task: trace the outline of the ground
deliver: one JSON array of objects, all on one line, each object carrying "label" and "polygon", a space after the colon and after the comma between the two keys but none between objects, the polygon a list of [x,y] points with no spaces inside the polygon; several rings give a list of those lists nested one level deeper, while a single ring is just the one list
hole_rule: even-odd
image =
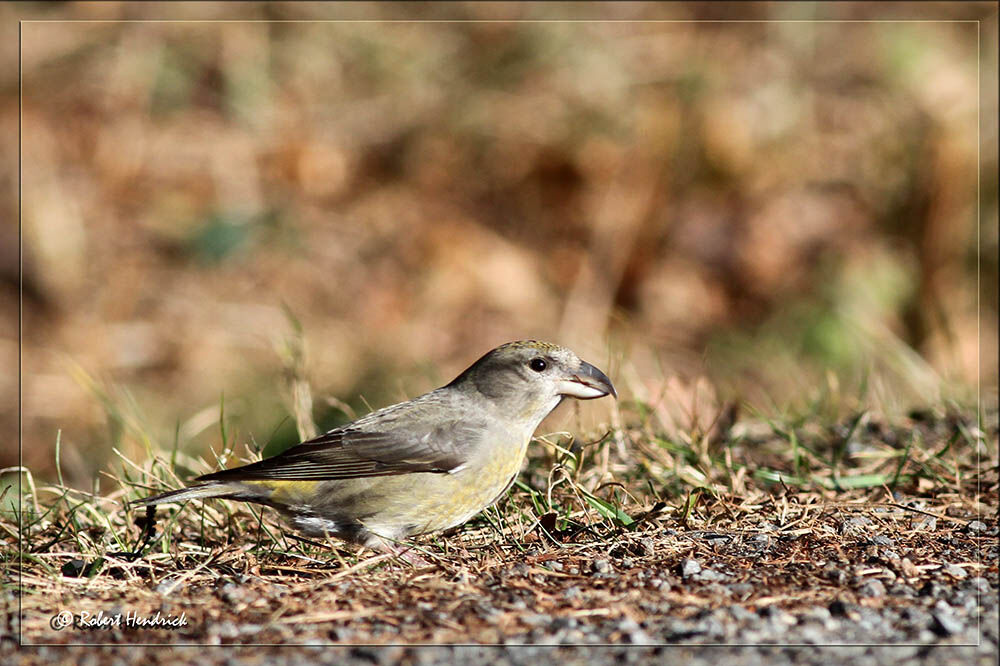
[{"label": "ground", "polygon": [[[565,457],[552,461],[539,446],[520,482],[503,502],[456,532],[415,542],[427,564],[416,566],[392,556],[298,539],[272,514],[219,502],[160,510],[152,534],[140,514],[102,513],[100,500],[71,498],[28,525],[24,559],[10,562],[4,652],[23,640],[18,656],[29,663],[85,653],[91,644],[323,645],[355,646],[322,653],[336,663],[529,663],[543,646],[607,646],[565,648],[559,655],[570,663],[595,662],[599,653],[626,662],[667,652],[717,660],[719,653],[696,651],[697,644],[724,645],[737,663],[846,660],[995,663],[997,652],[997,470],[984,456],[957,455],[963,431],[995,448],[995,424],[982,431],[959,416],[915,413],[893,425],[872,417],[849,419],[847,462],[911,436],[907,456],[890,458],[888,478],[875,485],[869,469],[847,469],[825,483],[816,462],[799,461],[813,483],[761,482],[769,473],[761,462],[735,467],[724,484],[709,478],[680,497],[662,498],[652,482],[643,490],[640,478],[664,480],[664,471],[638,430],[627,429],[594,442],[594,459],[577,475]],[[712,461],[727,451],[764,462],[790,433],[801,448],[820,458],[819,435],[808,429],[737,421],[705,452]],[[105,656],[142,654],[156,662],[159,647],[106,648]],[[227,650],[196,653],[199,661],[222,662],[233,655]],[[847,645],[834,651],[777,648],[773,645]],[[602,466],[619,479],[602,487],[591,482]],[[280,652],[291,661],[314,652]],[[673,469],[683,472],[684,455],[677,455]],[[578,446],[563,449],[587,462]],[[81,645],[54,653],[52,645]],[[447,647],[483,643],[482,649]]]}]

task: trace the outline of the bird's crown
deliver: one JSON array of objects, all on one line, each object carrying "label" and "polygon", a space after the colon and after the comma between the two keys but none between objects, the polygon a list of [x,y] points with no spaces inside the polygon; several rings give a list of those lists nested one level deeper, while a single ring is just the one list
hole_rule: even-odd
[{"label": "bird's crown", "polygon": [[520,340],[506,343],[497,348],[496,351],[507,349],[516,349],[531,348],[546,351],[556,351],[562,349],[561,346],[548,342],[536,340]]}]

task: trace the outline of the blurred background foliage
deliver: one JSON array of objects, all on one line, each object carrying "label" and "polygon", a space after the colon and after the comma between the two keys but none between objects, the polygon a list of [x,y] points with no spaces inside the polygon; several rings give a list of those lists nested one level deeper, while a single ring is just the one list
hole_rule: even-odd
[{"label": "blurred background foliage", "polygon": [[[528,336],[560,341],[610,372],[626,397],[689,413],[698,401],[734,400],[774,407],[901,410],[948,400],[995,400],[997,379],[996,23],[993,3],[864,3],[450,4],[193,3],[112,3],[2,4],[5,27],[18,17],[49,20],[21,24],[21,230],[24,255],[22,441],[25,465],[51,476],[57,431],[66,482],[88,486],[118,448],[134,457],[148,444],[200,452],[219,445],[220,410],[245,442],[291,441],[289,368],[311,383],[321,427],[442,384],[495,344]],[[17,365],[17,163],[2,163],[3,357],[9,368]],[[2,82],[3,155],[17,156],[18,78],[5,66]],[[633,22],[313,22],[348,17],[376,19],[628,19]],[[17,432],[17,378],[8,373],[0,382],[5,432]],[[298,20],[303,22],[114,22],[161,18]],[[977,19],[993,11],[991,22],[866,22],[876,18]],[[587,405],[571,417],[594,423],[607,418],[608,405]],[[0,467],[16,464],[18,451],[7,445]],[[17,42],[5,41],[4,62],[14,63]],[[733,18],[760,22],[648,22]]]}]

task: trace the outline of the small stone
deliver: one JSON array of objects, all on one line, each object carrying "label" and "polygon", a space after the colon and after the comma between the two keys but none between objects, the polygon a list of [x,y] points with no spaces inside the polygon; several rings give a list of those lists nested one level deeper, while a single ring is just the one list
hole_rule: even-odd
[{"label": "small stone", "polygon": [[886,593],[886,589],[883,583],[880,580],[875,579],[866,581],[859,589],[858,591],[861,596],[875,598],[884,596]]},{"label": "small stone", "polygon": [[738,622],[747,622],[756,618],[757,616],[747,609],[739,605],[735,605],[728,608],[731,617]]},{"label": "small stone", "polygon": [[893,596],[908,597],[915,597],[917,594],[916,590],[911,586],[903,583],[897,583],[890,586],[888,590],[889,594]]},{"label": "small stone", "polygon": [[877,535],[871,539],[875,544],[883,546],[889,546],[895,544],[894,540],[890,538],[883,535]]},{"label": "small stone", "polygon": [[989,583],[985,578],[977,576],[968,580],[966,586],[978,592],[986,594],[990,592],[990,587]]},{"label": "small stone", "polygon": [[968,532],[975,533],[985,532],[989,527],[983,522],[978,520],[974,520],[966,525],[966,529]]},{"label": "small stone", "polygon": [[540,614],[527,614],[520,618],[524,624],[530,627],[541,627],[549,625],[552,621],[551,616]]},{"label": "small stone", "polygon": [[932,622],[930,627],[933,632],[939,636],[943,637],[956,634],[962,632],[963,626],[959,620],[950,612],[941,612],[936,610],[932,615]]},{"label": "small stone", "polygon": [[610,564],[607,560],[601,559],[592,561],[592,570],[596,573],[605,573],[609,572],[611,568]]},{"label": "small stone", "polygon": [[231,639],[237,637],[240,632],[237,626],[231,621],[225,621],[215,626],[215,632],[220,638]]},{"label": "small stone", "polygon": [[963,610],[966,615],[975,616],[977,613],[978,603],[977,596],[974,591],[965,589],[956,591],[954,598],[954,605]]},{"label": "small stone", "polygon": [[946,601],[942,599],[937,601],[934,606],[934,611],[939,613],[946,614],[953,614],[954,610],[952,606]]},{"label": "small stone", "polygon": [[695,560],[691,559],[684,559],[681,564],[681,575],[686,578],[690,577],[702,571],[701,565]]},{"label": "small stone", "polygon": [[219,596],[221,600],[230,605],[235,606],[248,600],[249,595],[245,587],[230,582],[223,585],[219,591]]},{"label": "small stone", "polygon": [[800,642],[808,644],[818,644],[828,642],[826,636],[820,628],[815,626],[808,626],[800,629]]},{"label": "small stone", "polygon": [[484,604],[478,604],[475,608],[476,614],[490,625],[499,623],[503,615],[502,611],[491,606],[488,606]]},{"label": "small stone", "polygon": [[731,594],[743,600],[747,599],[754,591],[754,586],[749,583],[738,583],[727,586]]},{"label": "small stone", "polygon": [[355,634],[352,629],[345,627],[332,627],[327,633],[330,640],[334,642],[350,642],[353,638]]},{"label": "small stone", "polygon": [[821,606],[815,606],[806,609],[801,616],[801,621],[814,621],[824,623],[828,622],[832,619],[832,615],[828,609]]},{"label": "small stone", "polygon": [[723,534],[712,533],[706,534],[703,538],[707,541],[713,545],[722,545],[727,543],[731,541],[733,537]]},{"label": "small stone", "polygon": [[655,645],[658,641],[641,629],[634,631],[630,631],[628,634],[628,641],[634,645]]},{"label": "small stone", "polygon": [[711,637],[717,641],[724,638],[727,633],[728,618],[721,614],[720,618],[712,615],[703,617],[695,623],[692,629],[700,634]]},{"label": "small stone", "polygon": [[697,580],[705,582],[717,582],[727,580],[730,576],[710,569],[703,569],[692,577]]},{"label": "small stone", "polygon": [[776,606],[767,606],[759,609],[757,614],[761,617],[780,624],[789,625],[795,624],[795,620],[793,616]]},{"label": "small stone", "polygon": [[964,580],[967,576],[967,574],[963,568],[952,563],[948,563],[943,567],[942,571],[952,577],[959,580]]},{"label": "small stone", "polygon": [[638,645],[648,645],[655,642],[635,621],[629,618],[624,618],[619,624],[617,628],[628,640],[630,643]]},{"label": "small stone", "polygon": [[857,621],[858,626],[869,634],[869,635],[885,627],[885,620],[875,609],[864,606],[859,606],[858,611],[859,617]]},{"label": "small stone", "polygon": [[830,564],[823,568],[822,574],[824,577],[838,585],[842,585],[847,581],[848,573],[836,565]]},{"label": "small stone", "polygon": [[550,628],[555,631],[559,631],[576,628],[579,624],[577,619],[572,617],[557,617],[551,622]]},{"label": "small stone", "polygon": [[932,619],[929,613],[919,607],[907,606],[902,609],[900,613],[901,619],[906,623],[912,626],[916,626],[925,627],[929,625]]},{"label": "small stone", "polygon": [[924,516],[914,520],[911,524],[911,527],[916,530],[931,531],[935,530],[937,519],[931,516]]},{"label": "small stone", "polygon": [[840,529],[841,535],[852,531],[861,531],[865,528],[872,525],[874,523],[870,519],[864,516],[856,516],[845,521],[841,524]]}]

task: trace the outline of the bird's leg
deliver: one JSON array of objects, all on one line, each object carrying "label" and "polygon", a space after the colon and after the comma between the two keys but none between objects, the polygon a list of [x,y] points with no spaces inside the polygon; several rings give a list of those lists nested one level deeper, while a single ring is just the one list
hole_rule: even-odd
[{"label": "bird's leg", "polygon": [[414,548],[410,547],[404,548],[397,548],[395,554],[402,559],[416,567],[421,568],[432,566],[432,563],[420,556]]},{"label": "bird's leg", "polygon": [[401,547],[395,543],[383,538],[375,537],[365,544],[368,547],[383,553],[391,554],[407,562],[416,567],[426,567],[431,566],[431,563],[421,557],[413,546],[405,545]]}]

